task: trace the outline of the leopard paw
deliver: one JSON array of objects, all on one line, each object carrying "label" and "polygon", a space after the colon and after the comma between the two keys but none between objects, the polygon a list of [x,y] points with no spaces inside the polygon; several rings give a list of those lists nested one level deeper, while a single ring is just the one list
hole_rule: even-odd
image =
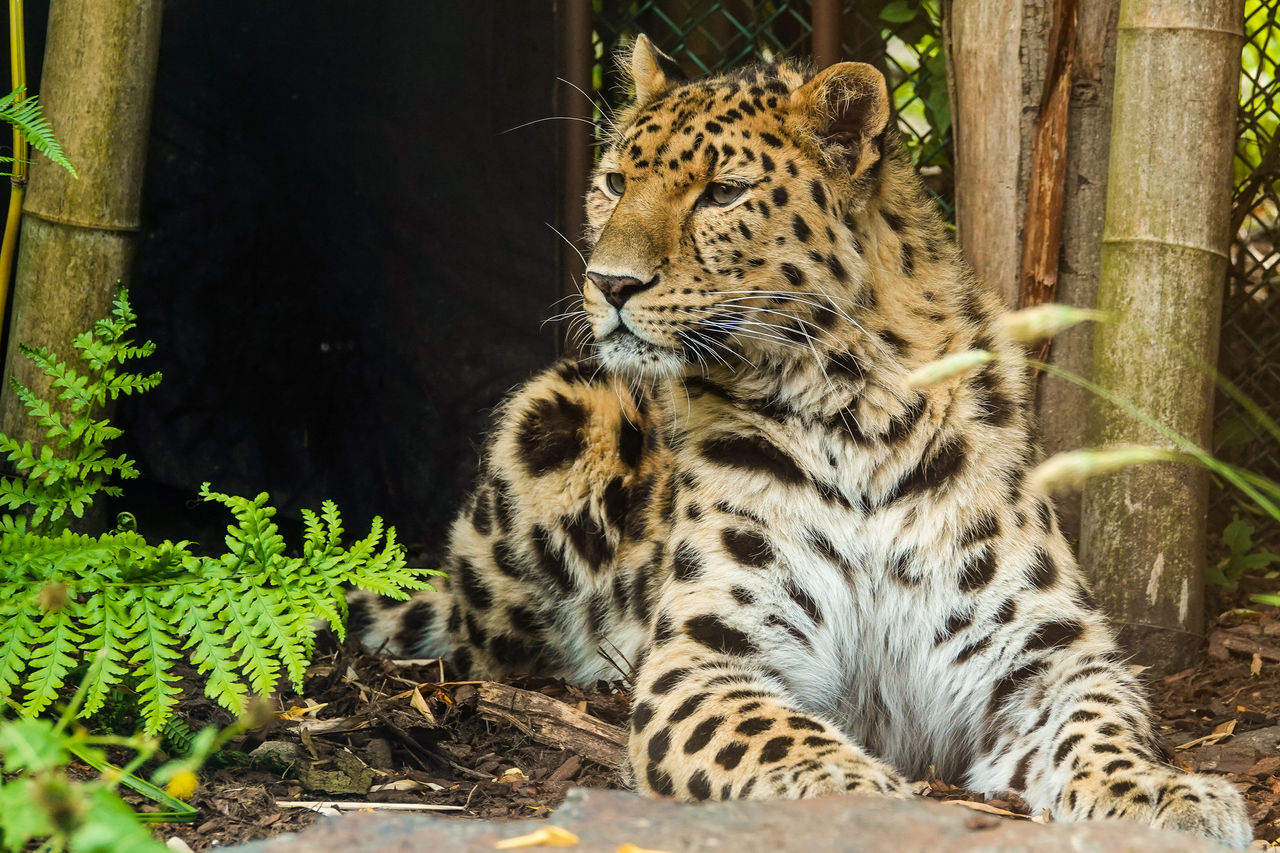
[{"label": "leopard paw", "polygon": [[805,759],[793,764],[772,768],[765,775],[763,796],[796,799],[833,794],[853,793],[879,795],[900,798],[910,797],[912,793],[905,779],[893,768],[883,762],[865,755],[855,749],[850,748],[833,755]]},{"label": "leopard paw", "polygon": [[1190,832],[1231,847],[1242,848],[1251,844],[1253,834],[1242,796],[1226,779],[1211,776],[1180,773],[1161,766],[1148,765],[1136,773],[1111,776],[1082,775],[1065,793],[1066,819],[1119,818],[1143,822],[1158,827]]},{"label": "leopard paw", "polygon": [[1227,780],[1217,777],[1195,774],[1174,776],[1157,787],[1154,797],[1152,823],[1156,826],[1195,833],[1230,847],[1245,848],[1253,841],[1253,833],[1242,796]]}]

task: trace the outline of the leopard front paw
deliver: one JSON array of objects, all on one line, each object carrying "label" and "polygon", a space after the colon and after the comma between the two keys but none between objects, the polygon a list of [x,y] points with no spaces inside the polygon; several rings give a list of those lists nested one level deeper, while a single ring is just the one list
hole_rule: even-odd
[{"label": "leopard front paw", "polygon": [[1195,833],[1230,847],[1245,848],[1253,841],[1253,833],[1242,795],[1226,779],[1201,774],[1177,774],[1157,787],[1154,797],[1154,812],[1152,823],[1156,826]]},{"label": "leopard front paw", "polygon": [[795,799],[846,793],[869,794],[901,798],[911,797],[911,791],[905,779],[892,767],[851,747],[846,747],[832,754],[805,758],[768,769],[763,776],[763,796],[780,798]]},{"label": "leopard front paw", "polygon": [[1194,833],[1230,847],[1245,848],[1252,842],[1253,834],[1242,796],[1226,779],[1205,775],[1180,773],[1162,766],[1140,765],[1137,772],[1101,776],[1091,775],[1080,778],[1066,791],[1067,819],[1118,818],[1140,821],[1158,827]]}]

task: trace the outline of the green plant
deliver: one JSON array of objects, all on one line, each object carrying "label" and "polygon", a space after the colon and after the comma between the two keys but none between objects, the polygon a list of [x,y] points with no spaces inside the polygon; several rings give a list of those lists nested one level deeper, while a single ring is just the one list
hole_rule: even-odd
[{"label": "green plant", "polygon": [[1234,584],[1247,572],[1253,572],[1264,568],[1272,563],[1280,560],[1280,556],[1273,553],[1254,551],[1253,536],[1256,528],[1236,515],[1223,531],[1222,540],[1229,553],[1216,565],[1209,568],[1206,579],[1211,584],[1226,587]]},{"label": "green plant", "polygon": [[[34,148],[73,175],[77,175],[75,168],[65,154],[54,134],[52,127],[43,114],[40,104],[36,96],[27,96],[25,86],[19,86],[10,93],[0,98],[0,120],[9,124]],[[17,158],[0,156],[0,163],[15,163]]]},{"label": "green plant", "polygon": [[[58,719],[0,719],[0,837],[0,849],[11,851],[29,850],[39,840],[38,851],[72,850],[78,853],[149,852],[166,850],[143,826],[144,822],[187,822],[194,819],[197,811],[174,794],[187,798],[195,791],[195,771],[232,738],[252,725],[243,719],[220,732],[211,726],[186,736],[181,756],[157,767],[148,783],[134,773],[158,754],[160,739],[144,735],[122,736],[92,734],[72,724],[86,695],[83,682]],[[121,783],[167,807],[167,811],[133,812],[115,791]],[[67,770],[73,756],[98,771],[100,775],[87,781],[70,779]],[[106,748],[134,753],[125,767],[116,767],[107,761]],[[102,665],[100,657],[89,668]]]},{"label": "green plant", "polygon": [[137,476],[131,459],[108,454],[104,446],[121,432],[96,414],[107,400],[153,387],[161,377],[124,371],[123,363],[152,353],[150,341],[136,347],[128,337],[136,319],[122,289],[111,315],[74,340],[81,364],[78,370],[47,350],[23,349],[50,380],[49,400],[14,382],[19,398],[46,433],[39,447],[0,435],[0,449],[22,476],[0,478],[0,507],[22,512],[0,514],[0,696],[31,718],[55,702],[71,674],[95,655],[98,661],[85,678],[81,716],[96,714],[113,690],[124,685],[135,690],[147,733],[159,732],[180,697],[178,661],[189,661],[205,679],[205,693],[233,713],[243,713],[249,693],[268,694],[283,676],[298,690],[314,647],[315,622],[322,619],[341,636],[345,617],[344,585],[353,585],[403,600],[409,590],[429,588],[426,577],[439,572],[407,568],[393,530],[374,517],[368,535],[344,547],[339,509],[327,500],[319,514],[303,511],[304,534],[299,556],[288,556],[265,492],[252,499],[222,494],[202,486],[201,498],[227,507],[233,519],[225,538],[227,554],[198,556],[187,541],[150,543],[134,530],[128,515],[116,529],[96,536],[72,532],[68,522],[83,515],[96,493],[118,494],[107,478]]}]

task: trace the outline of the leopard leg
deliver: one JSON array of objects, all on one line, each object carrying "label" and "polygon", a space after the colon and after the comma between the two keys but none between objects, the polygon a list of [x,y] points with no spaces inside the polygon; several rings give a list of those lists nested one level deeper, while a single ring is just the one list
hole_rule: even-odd
[{"label": "leopard leg", "polygon": [[1248,846],[1253,835],[1241,794],[1225,779],[1180,771],[1159,760],[1146,699],[1134,676],[1103,645],[1082,640],[1083,649],[1069,645],[1050,655],[1026,660],[996,683],[989,719],[994,727],[987,736],[985,753],[974,766],[969,783],[984,791],[1012,790],[1021,794],[1034,809],[1048,809],[1057,820],[1072,821],[1112,817],[1134,820],[1165,828],[1188,831],[1236,848]]},{"label": "leopard leg", "polygon": [[[770,540],[768,532],[703,505],[694,512],[700,522],[676,526],[668,580],[661,599],[647,656],[640,667],[633,699],[629,755],[640,791],[689,800],[795,798],[850,792],[906,797],[910,793],[901,774],[857,744],[837,723],[837,702],[808,702],[818,691],[807,689],[816,682],[839,683],[837,628],[822,614],[819,593],[810,595],[788,581],[796,576],[779,539]],[[844,583],[833,567],[827,580],[833,588]],[[689,502],[679,512],[689,516]]]},{"label": "leopard leg", "polygon": [[418,594],[401,605],[365,595],[352,600],[365,624],[359,633],[366,644],[400,654],[448,656],[462,674],[495,677],[534,674],[565,678],[583,684],[626,676],[614,665],[633,658],[647,631],[647,587],[635,580],[653,553],[644,523],[667,452],[651,435],[644,397],[581,363],[565,360],[533,377],[501,405],[485,449],[476,487],[452,525],[448,554],[441,566],[449,575],[445,592]]}]

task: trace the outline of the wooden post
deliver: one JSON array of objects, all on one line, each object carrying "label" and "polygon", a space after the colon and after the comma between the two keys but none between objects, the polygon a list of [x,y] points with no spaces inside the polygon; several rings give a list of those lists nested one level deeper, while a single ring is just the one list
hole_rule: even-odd
[{"label": "wooden post", "polygon": [[[561,143],[560,182],[562,193],[560,204],[560,231],[562,239],[559,249],[559,275],[562,294],[570,297],[580,291],[584,268],[582,256],[585,223],[584,196],[588,178],[592,168],[592,131],[593,107],[589,93],[593,91],[592,72],[592,4],[587,0],[566,0],[561,11],[559,76],[563,79],[557,85],[557,115],[565,118],[560,124]],[[572,346],[563,334],[558,344],[562,352]]]},{"label": "wooden post", "polygon": [[840,23],[840,3],[836,0],[813,0],[811,11],[812,43],[812,51],[815,66],[820,70],[841,60],[841,41],[842,29]]},{"label": "wooden post", "polygon": [[[45,389],[44,379],[17,350],[17,344],[48,347],[68,357],[71,338],[108,313],[118,281],[128,279],[139,221],[141,192],[161,24],[161,0],[56,0],[51,4],[40,98],[66,153],[79,172],[78,180],[38,154],[32,164],[19,249],[11,327],[4,372],[32,388]],[[0,389],[0,431],[19,438],[40,439],[6,381]]]},{"label": "wooden post", "polygon": [[[1120,0],[1089,0],[1078,4],[1074,59],[1071,76],[1060,249],[1055,301],[1091,309],[1096,303],[1109,158],[1116,31]],[[1078,386],[1048,375],[1041,377],[1037,387],[1037,412],[1045,455],[1084,447],[1086,439],[1086,416],[1090,403],[1090,394]],[[1048,360],[1056,366],[1087,377],[1092,374],[1093,326],[1086,322],[1054,337]],[[1080,536],[1080,495],[1074,492],[1057,498],[1060,526],[1072,540]]]},{"label": "wooden post", "polygon": [[[1216,358],[1222,287],[1228,264],[1231,181],[1243,22],[1240,0],[1203,0],[1194,4],[1169,0],[1122,0],[1118,27],[1113,121],[1098,303],[1118,319],[1095,330],[1095,378],[1169,426],[1205,446],[1209,446],[1213,382],[1194,362],[1213,364]],[[1201,643],[1208,476],[1193,466],[1162,463],[1140,466],[1088,482],[1085,489],[1081,560],[1093,577],[1100,605],[1118,622],[1122,643],[1134,652],[1137,661],[1167,672],[1188,666]],[[1166,443],[1121,412],[1096,399],[1089,419],[1090,444]]]},{"label": "wooden post", "polygon": [[[1017,306],[1021,252],[1021,231],[1028,194],[1021,180],[1024,161],[1029,161],[1031,142],[1026,73],[1023,60],[1024,0],[964,0],[960,2],[944,2],[943,10],[954,118],[957,234],[963,254],[980,278],[1000,293],[1008,307]],[[1038,88],[1029,109],[1034,110],[1039,98]]]}]

